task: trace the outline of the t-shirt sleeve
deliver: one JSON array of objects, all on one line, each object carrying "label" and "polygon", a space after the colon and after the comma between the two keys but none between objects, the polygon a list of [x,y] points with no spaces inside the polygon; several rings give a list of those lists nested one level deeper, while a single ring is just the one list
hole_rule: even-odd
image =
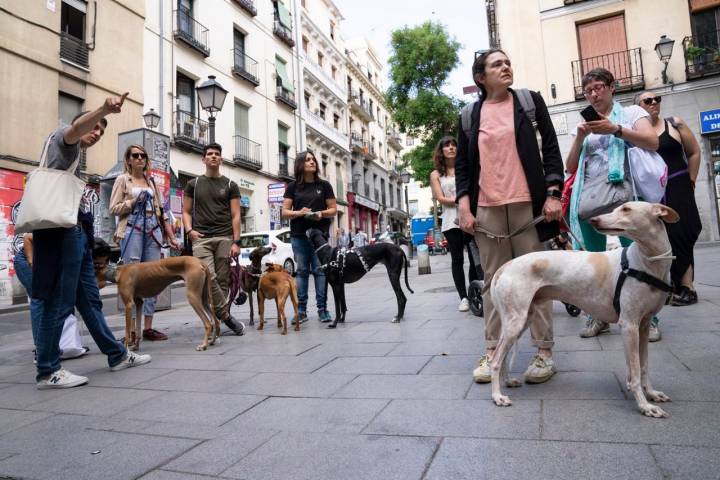
[{"label": "t-shirt sleeve", "polygon": [[195,186],[197,181],[198,180],[194,179],[188,182],[185,188],[184,192],[185,196],[189,197],[190,198],[194,198],[194,194]]},{"label": "t-shirt sleeve", "polygon": [[283,197],[287,199],[293,199],[294,201],[295,195],[295,190],[296,184],[293,180],[293,182],[290,182],[285,190],[284,195]]},{"label": "t-shirt sleeve", "polygon": [[326,200],[331,199],[335,199],[335,195],[332,187],[330,183],[326,181],[323,182],[324,192],[324,199]]},{"label": "t-shirt sleeve", "polygon": [[632,105],[625,108],[625,114],[626,120],[625,124],[629,126],[634,130],[636,123],[639,119],[649,117],[649,113],[641,107],[637,105]]},{"label": "t-shirt sleeve", "polygon": [[241,195],[238,184],[230,179],[229,193],[229,197],[232,201],[232,199],[240,198],[242,196]]},{"label": "t-shirt sleeve", "polygon": [[47,152],[47,167],[62,170],[68,170],[76,159],[80,151],[80,147],[79,142],[71,145],[66,144],[64,140],[64,132],[71,127],[65,126],[58,129],[51,134]]}]

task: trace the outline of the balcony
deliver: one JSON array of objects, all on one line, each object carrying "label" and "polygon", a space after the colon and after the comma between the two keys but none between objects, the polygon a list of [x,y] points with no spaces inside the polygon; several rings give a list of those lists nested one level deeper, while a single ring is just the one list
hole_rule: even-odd
[{"label": "balcony", "polygon": [[262,158],[262,150],[261,145],[242,136],[237,135],[233,137],[235,149],[233,157],[234,164],[255,170],[261,170],[263,165]]},{"label": "balcony", "polygon": [[303,59],[303,64],[304,70],[317,80],[320,84],[343,102],[345,102],[347,98],[347,92],[346,88],[336,81],[332,76],[325,72],[321,66],[313,62],[305,55]]},{"label": "balcony", "polygon": [[374,120],[374,116],[367,103],[365,99],[359,96],[358,92],[351,92],[348,98],[349,102],[348,102],[351,109],[357,115],[365,122],[370,122]]},{"label": "balcony", "polygon": [[395,149],[395,150],[399,151],[403,149],[402,140],[399,133],[392,129],[388,129],[387,134],[387,142],[390,147]]},{"label": "balcony", "polygon": [[187,9],[181,8],[175,11],[175,17],[176,23],[174,33],[175,39],[179,40],[201,53],[204,57],[208,57],[210,53],[208,42],[208,29],[193,18]]},{"label": "balcony", "polygon": [[574,61],[572,63],[573,77],[575,98],[578,100],[584,98],[582,88],[582,77],[592,69],[601,67],[607,69],[612,72],[615,78],[615,86],[616,92],[627,92],[637,90],[641,90],[645,88],[642,60],[640,47],[632,50],[621,51]]},{"label": "balcony", "polygon": [[278,170],[278,175],[282,180],[289,181],[294,181],[294,176],[289,171],[289,157],[287,153],[279,153],[278,156],[279,165]]},{"label": "balcony", "polygon": [[89,68],[89,51],[87,46],[82,40],[61,31],[60,36],[60,58],[83,68]]},{"label": "balcony", "polygon": [[249,14],[253,17],[257,15],[257,10],[254,4],[253,0],[235,0],[233,1]]},{"label": "balcony", "polygon": [[567,6],[590,1],[591,0],[564,0],[564,5]]},{"label": "balcony", "polygon": [[351,151],[365,154],[364,153],[367,147],[367,142],[363,138],[361,134],[352,131],[350,138],[350,147]]},{"label": "balcony", "polygon": [[240,49],[233,49],[233,56],[234,60],[232,70],[233,74],[246,80],[255,86],[259,86],[260,83],[258,73],[258,62],[247,55]]},{"label": "balcony", "polygon": [[368,160],[374,160],[378,158],[374,144],[370,144],[367,149],[365,153],[365,158]]},{"label": "balcony", "polygon": [[203,147],[209,142],[208,133],[208,122],[201,120],[189,112],[180,110],[175,112],[175,123],[174,142],[177,146],[196,151],[202,153]]},{"label": "balcony", "polygon": [[294,93],[286,89],[279,85],[276,88],[276,93],[275,100],[285,104],[293,110],[297,109],[297,105],[294,98]]},{"label": "balcony", "polygon": [[349,140],[348,136],[340,132],[330,125],[319,115],[308,110],[306,110],[307,115],[306,118],[306,126],[313,130],[318,134],[336,145],[344,151],[348,151]]},{"label": "balcony", "polygon": [[720,74],[720,29],[706,34],[685,37],[682,42],[685,61],[685,68],[687,80]]},{"label": "balcony", "polygon": [[292,33],[292,29],[288,28],[281,23],[276,14],[274,22],[273,32],[280,40],[291,48],[294,47],[295,43]]}]

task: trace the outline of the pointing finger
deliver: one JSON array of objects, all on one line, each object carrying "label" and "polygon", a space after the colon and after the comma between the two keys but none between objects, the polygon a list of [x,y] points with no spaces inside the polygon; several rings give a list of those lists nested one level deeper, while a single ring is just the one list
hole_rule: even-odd
[{"label": "pointing finger", "polygon": [[125,92],[120,98],[119,103],[119,105],[122,105],[129,94],[129,92]]}]

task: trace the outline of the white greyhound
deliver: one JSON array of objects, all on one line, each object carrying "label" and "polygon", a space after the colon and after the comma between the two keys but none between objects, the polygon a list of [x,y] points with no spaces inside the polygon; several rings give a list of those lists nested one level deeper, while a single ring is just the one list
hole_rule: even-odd
[{"label": "white greyhound", "polygon": [[610,213],[592,218],[589,222],[598,232],[610,235],[621,235],[635,241],[630,247],[599,253],[576,251],[547,251],[530,253],[509,261],[496,272],[491,285],[491,295],[501,318],[502,333],[491,364],[492,380],[492,397],[497,406],[509,406],[513,402],[501,392],[501,377],[510,388],[521,385],[514,379],[509,379],[505,359],[508,352],[528,325],[528,313],[536,304],[557,300],[576,305],[597,320],[621,324],[628,373],[627,388],[634,396],[641,413],[651,417],[668,417],[667,412],[647,401],[667,402],[671,399],[662,392],[652,389],[648,374],[648,337],[651,318],[661,310],[672,287],[668,285],[672,254],[664,223],[676,223],[679,219],[678,213],[665,205],[642,202],[628,202]]}]

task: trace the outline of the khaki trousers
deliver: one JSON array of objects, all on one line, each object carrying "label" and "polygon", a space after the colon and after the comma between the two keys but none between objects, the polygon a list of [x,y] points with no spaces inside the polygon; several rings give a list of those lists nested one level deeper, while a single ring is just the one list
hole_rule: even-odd
[{"label": "khaki trousers", "polygon": [[225,237],[203,237],[193,241],[192,246],[193,256],[201,260],[209,269],[212,281],[212,288],[211,292],[215,313],[218,319],[222,321],[227,319],[229,312],[227,308],[227,301],[229,293],[229,264],[228,260],[232,243],[232,236]]},{"label": "khaki trousers", "polygon": [[[482,233],[476,232],[475,239],[479,249],[482,267],[485,273],[485,286],[483,295],[485,326],[485,345],[487,349],[493,349],[497,346],[501,331],[501,322],[500,317],[494,306],[490,293],[490,285],[495,272],[504,264],[512,259],[527,253],[544,250],[544,246],[538,239],[537,231],[533,226],[513,237],[504,239],[490,238]],[[493,207],[478,207],[476,218],[477,224],[489,232],[503,235],[522,227],[533,219],[531,202],[521,202]],[[529,315],[532,344],[539,348],[553,348],[552,302],[546,302],[540,307],[531,307]]]}]

